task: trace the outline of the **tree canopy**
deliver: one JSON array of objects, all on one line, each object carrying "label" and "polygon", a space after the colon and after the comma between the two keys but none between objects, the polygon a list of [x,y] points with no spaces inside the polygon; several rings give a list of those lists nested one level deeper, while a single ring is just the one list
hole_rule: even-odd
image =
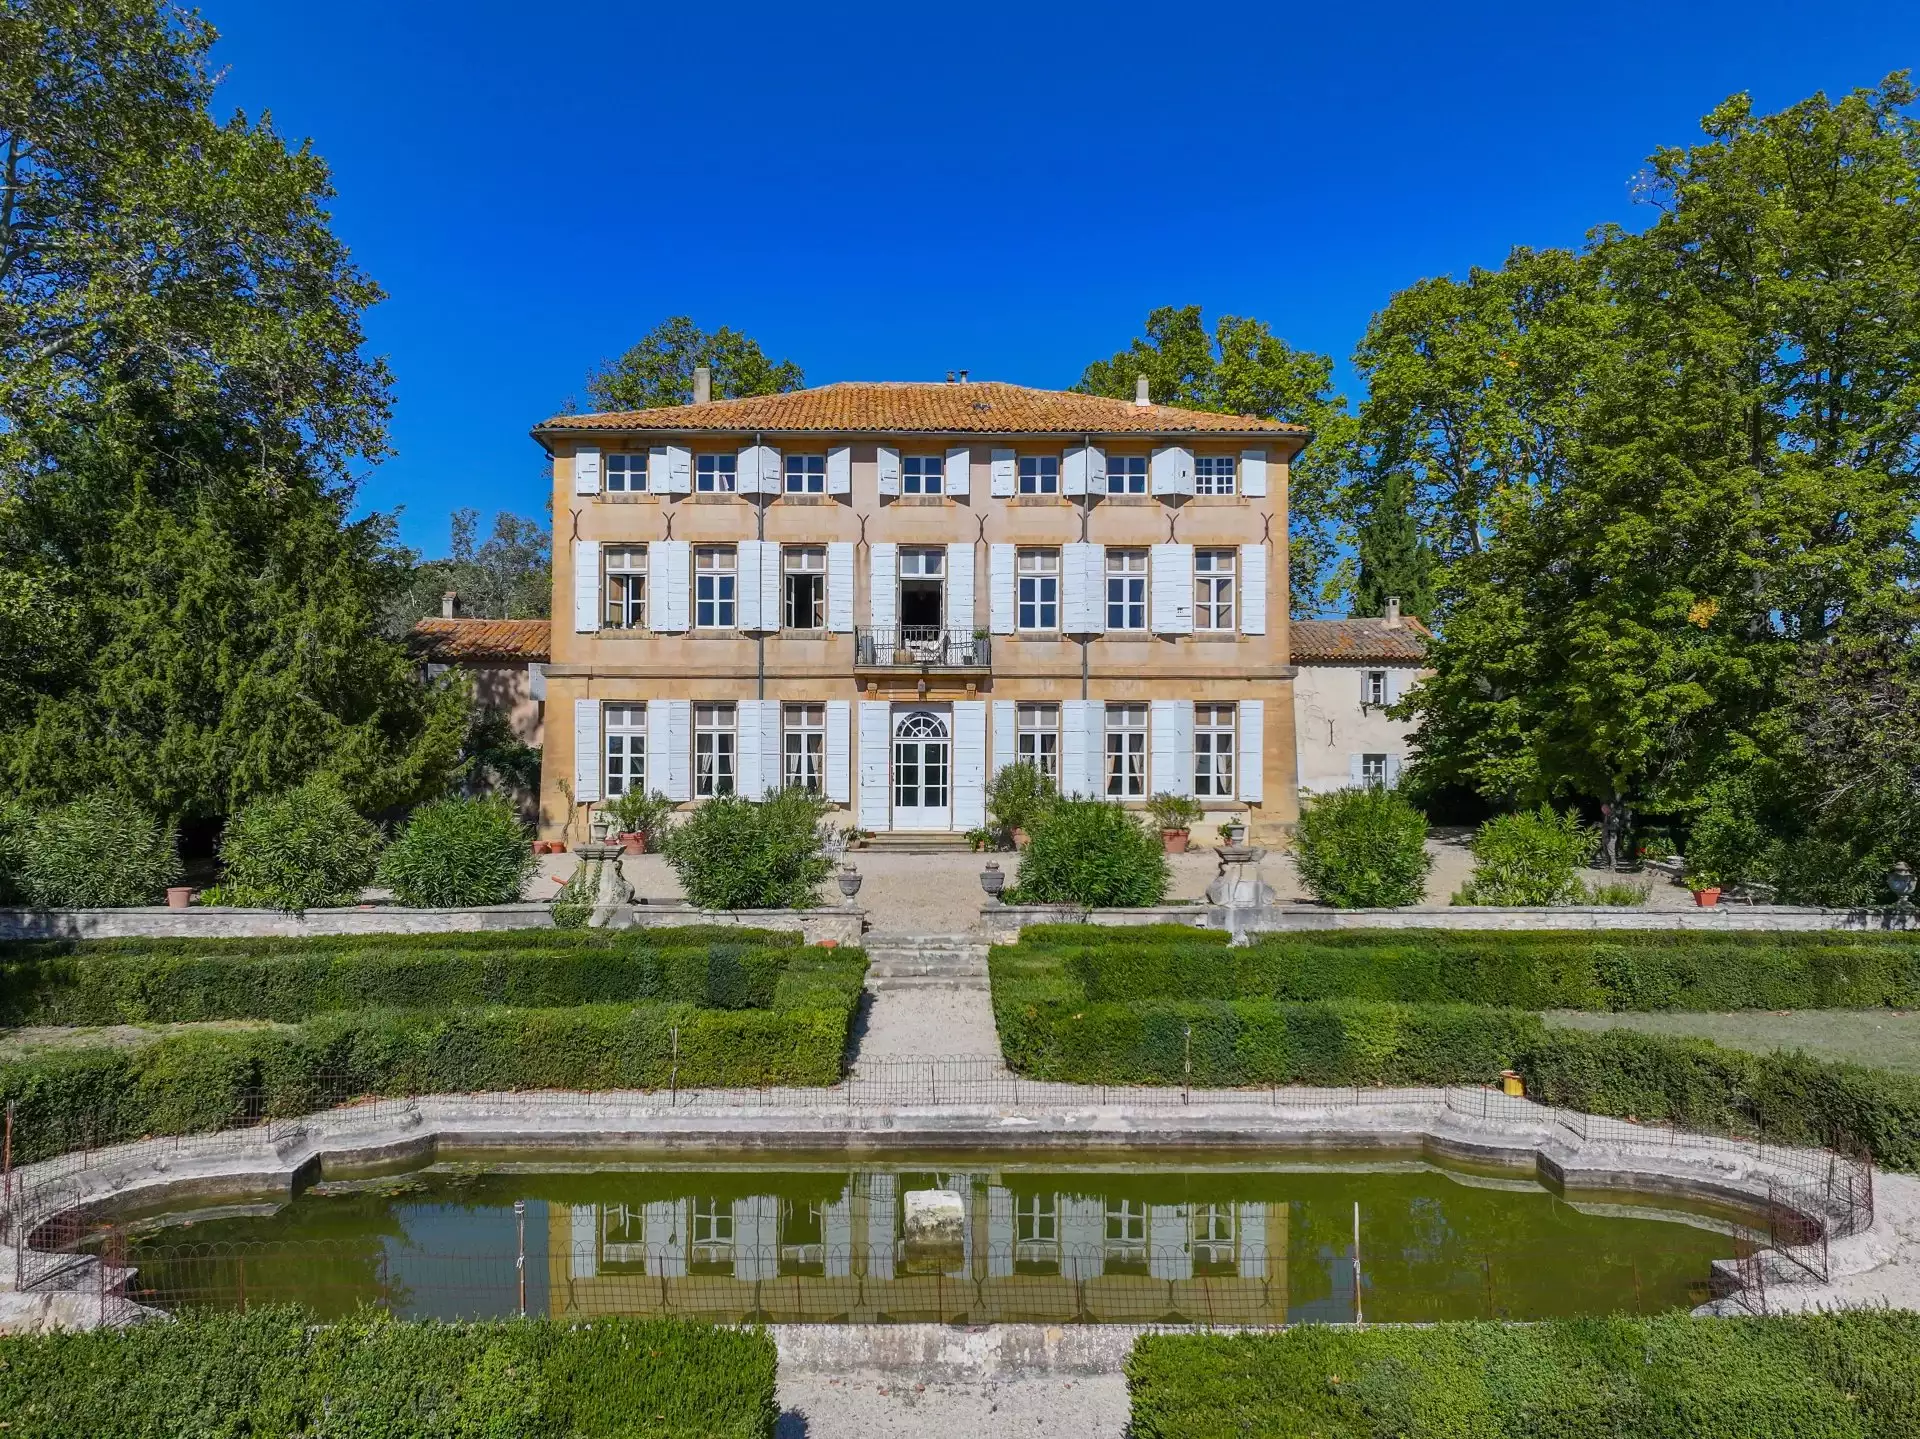
[{"label": "tree canopy", "polygon": [[724,326],[710,333],[702,330],[687,316],[673,316],[664,320],[621,356],[600,366],[588,377],[587,390],[593,411],[625,411],[692,403],[695,368],[709,368],[714,400],[785,392],[801,388],[806,383],[801,366],[788,359],[770,361],[756,340]]},{"label": "tree canopy", "polygon": [[452,512],[450,553],[444,558],[424,559],[411,550],[401,552],[411,570],[406,585],[398,592],[390,610],[389,631],[398,637],[407,633],[418,619],[440,613],[444,594],[457,593],[461,614],[484,618],[520,619],[549,617],[552,589],[550,530],[547,524],[498,511],[487,539],[479,540],[479,511],[469,507]]}]

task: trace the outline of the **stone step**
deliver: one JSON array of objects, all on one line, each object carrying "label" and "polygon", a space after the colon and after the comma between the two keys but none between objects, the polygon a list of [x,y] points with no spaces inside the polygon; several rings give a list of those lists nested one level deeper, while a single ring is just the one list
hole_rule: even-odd
[{"label": "stone step", "polygon": [[865,986],[871,992],[885,992],[907,990],[925,990],[951,992],[976,991],[985,992],[991,988],[986,975],[874,975],[870,973]]},{"label": "stone step", "polygon": [[968,852],[972,847],[961,833],[941,832],[886,831],[862,842],[861,850],[850,852],[856,855],[862,852],[901,854],[947,854]]}]

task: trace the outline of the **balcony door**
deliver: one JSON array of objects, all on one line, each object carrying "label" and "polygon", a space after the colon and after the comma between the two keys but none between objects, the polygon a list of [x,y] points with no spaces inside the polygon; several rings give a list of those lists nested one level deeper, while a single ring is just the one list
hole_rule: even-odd
[{"label": "balcony door", "polygon": [[898,615],[901,632],[900,646],[922,661],[936,660],[940,657],[944,613],[945,551],[938,548],[919,549],[903,548],[900,552],[900,586]]},{"label": "balcony door", "polygon": [[897,830],[947,830],[951,828],[951,733],[946,715],[933,709],[917,708],[902,710],[896,715],[893,752],[893,827]]}]

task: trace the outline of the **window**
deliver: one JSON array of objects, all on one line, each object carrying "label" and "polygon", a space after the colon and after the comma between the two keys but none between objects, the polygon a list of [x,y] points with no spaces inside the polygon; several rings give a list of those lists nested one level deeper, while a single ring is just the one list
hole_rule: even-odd
[{"label": "window", "polygon": [[1057,1198],[1052,1194],[1015,1195],[1016,1243],[1051,1243],[1059,1240]]},{"label": "window", "polygon": [[642,493],[647,490],[647,456],[643,454],[628,454],[616,453],[605,456],[606,472],[606,489],[610,492],[623,492]]},{"label": "window", "polygon": [[1223,1266],[1233,1264],[1235,1251],[1235,1218],[1233,1206],[1227,1203],[1204,1203],[1194,1205],[1191,1222],[1193,1252],[1197,1266]]},{"label": "window", "polygon": [[821,794],[824,788],[825,742],[825,706],[821,704],[784,706],[783,764],[783,782],[786,787],[802,789],[812,794]]},{"label": "window", "polygon": [[825,455],[793,455],[785,456],[784,466],[785,478],[784,491],[793,494],[819,494],[825,492]]},{"label": "window", "polygon": [[699,1246],[729,1246],[733,1243],[734,1231],[731,1203],[725,1199],[707,1198],[695,1198],[692,1207],[692,1242]]},{"label": "window", "polygon": [[1196,704],[1195,711],[1194,751],[1195,755],[1194,791],[1197,798],[1232,798],[1234,793],[1234,727],[1235,707],[1231,704]]},{"label": "window", "polygon": [[1197,550],[1194,557],[1195,577],[1195,628],[1199,630],[1230,631],[1235,625],[1233,600],[1235,557],[1234,550]]},{"label": "window", "polygon": [[1105,1237],[1110,1243],[1126,1245],[1144,1245],[1146,1241],[1147,1207],[1145,1201],[1122,1199],[1116,1203],[1109,1202],[1106,1209]]},{"label": "window", "polygon": [[732,548],[703,548],[696,551],[695,597],[696,603],[696,627],[701,628],[731,629],[736,624],[736,554]]},{"label": "window", "polygon": [[1146,705],[1107,705],[1106,710],[1106,794],[1119,798],[1142,798],[1146,792],[1147,743],[1148,710]]},{"label": "window", "polygon": [[695,797],[705,798],[731,795],[735,788],[735,710],[733,704],[702,704],[694,706]]},{"label": "window", "polygon": [[904,459],[903,494],[914,494],[938,495],[943,493],[944,460],[937,456],[909,456]]},{"label": "window", "polygon": [[1232,495],[1235,491],[1235,459],[1230,456],[1208,456],[1202,455],[1195,458],[1195,493],[1199,495]]},{"label": "window", "polygon": [[704,493],[733,493],[737,487],[737,455],[730,454],[709,455],[699,455],[696,460],[696,491]]},{"label": "window", "polygon": [[1023,495],[1049,495],[1059,493],[1059,458],[1054,456],[1024,456],[1019,458],[1019,481],[1018,492]]},{"label": "window", "polygon": [[1145,495],[1148,489],[1148,459],[1144,456],[1108,456],[1107,469],[1107,492],[1111,495]]},{"label": "window", "polygon": [[899,557],[900,576],[904,579],[939,579],[943,574],[945,551],[941,549],[901,549]]},{"label": "window", "polygon": [[1387,673],[1383,670],[1372,670],[1366,672],[1363,679],[1363,705],[1383,705],[1387,703]]},{"label": "window", "polygon": [[1018,605],[1017,627],[1022,630],[1051,632],[1058,629],[1059,570],[1060,557],[1058,550],[1020,550],[1017,557]]},{"label": "window", "polygon": [[646,706],[610,704],[603,708],[605,736],[605,790],[609,798],[628,793],[646,793],[645,754]]},{"label": "window", "polygon": [[1057,788],[1059,781],[1059,713],[1057,704],[1020,704],[1016,711],[1016,762],[1031,764],[1049,778]]},{"label": "window", "polygon": [[1362,754],[1361,759],[1361,776],[1363,784],[1369,787],[1385,787],[1389,782],[1388,765],[1389,756],[1383,754]]},{"label": "window", "polygon": [[1145,550],[1109,550],[1107,556],[1107,626],[1109,630],[1146,630],[1148,621],[1147,577],[1148,555]]},{"label": "window", "polygon": [[825,622],[826,552],[824,547],[804,546],[789,546],[782,549],[784,576],[784,626],[789,629],[810,630],[823,628]]},{"label": "window", "polygon": [[604,550],[606,608],[604,623],[607,628],[644,628],[646,624],[646,552],[645,547],[611,548]]}]

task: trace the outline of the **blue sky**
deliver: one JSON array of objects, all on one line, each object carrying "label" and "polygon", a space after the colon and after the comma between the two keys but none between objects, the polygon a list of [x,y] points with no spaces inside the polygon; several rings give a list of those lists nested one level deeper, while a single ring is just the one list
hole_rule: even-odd
[{"label": "blue sky", "polygon": [[1497,263],[1512,245],[1568,245],[1603,220],[1635,221],[1628,185],[1647,152],[1696,137],[1698,118],[1727,94],[1746,89],[1763,109],[1865,85],[1920,60],[1920,4],[1882,1],[1445,5],[651,5],[202,0],[221,34],[222,109],[271,110],[284,135],[310,137],[337,177],[337,228],[391,298],[369,317],[370,340],[396,373],[395,456],[367,478],[365,505],[403,511],[407,542],[440,553],[452,507],[542,513],[545,465],[526,431],[582,389],[585,374],[671,313],[744,330],[805,367],[809,380],[942,378],[947,371],[1060,388],[1136,334],[1151,306],[1186,303],[1263,318],[1292,343],[1344,357],[1384,300],[1419,277]]}]

